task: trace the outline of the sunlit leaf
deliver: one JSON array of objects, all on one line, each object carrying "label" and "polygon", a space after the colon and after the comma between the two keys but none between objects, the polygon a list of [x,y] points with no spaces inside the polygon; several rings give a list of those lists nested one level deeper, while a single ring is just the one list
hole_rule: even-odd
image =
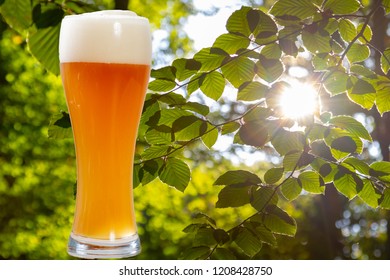
[{"label": "sunlit leaf", "polygon": [[305,142],[305,137],[303,133],[301,132],[296,131],[292,132],[282,129],[278,131],[278,132],[271,141],[273,145],[276,150],[280,155],[284,155],[291,151],[299,151],[303,150]]},{"label": "sunlit leaf", "polygon": [[158,159],[154,160],[150,160],[143,163],[133,170],[137,171],[133,175],[138,177],[137,179],[142,185],[146,185],[151,182],[155,179],[157,178],[159,169],[162,165],[162,161],[161,159]]},{"label": "sunlit leaf", "polygon": [[306,171],[299,174],[298,178],[298,182],[304,190],[310,193],[316,194],[320,194],[325,192],[325,188],[324,184],[319,175],[319,174],[313,171]]},{"label": "sunlit leaf", "polygon": [[378,110],[381,114],[382,116],[385,112],[389,112],[390,110],[390,84],[386,84],[382,86],[377,90],[376,101],[375,99],[376,106]]},{"label": "sunlit leaf", "polygon": [[175,88],[176,84],[175,82],[171,80],[161,79],[155,79],[149,83],[148,88],[153,91],[160,92],[166,92],[171,90]]},{"label": "sunlit leaf", "polygon": [[251,172],[244,170],[230,170],[225,173],[218,178],[214,183],[214,185],[237,185],[248,186],[260,184],[262,182],[260,178],[255,174]]},{"label": "sunlit leaf", "polygon": [[191,172],[187,164],[181,160],[176,158],[168,158],[165,162],[162,168],[159,172],[159,177],[161,181],[183,192],[187,186],[190,180],[190,176]]},{"label": "sunlit leaf", "polygon": [[369,83],[369,82],[362,79],[358,79],[354,84],[351,90],[351,94],[366,94],[375,93],[376,91],[373,85]]},{"label": "sunlit leaf", "polygon": [[59,139],[71,138],[73,137],[70,119],[69,114],[65,112],[61,112],[61,113],[56,114],[51,117],[48,129],[48,138]]},{"label": "sunlit leaf", "polygon": [[257,81],[251,81],[244,83],[239,87],[237,96],[237,100],[247,101],[251,101],[258,100],[264,97],[269,88],[265,85]]},{"label": "sunlit leaf", "polygon": [[363,174],[365,174],[369,175],[369,172],[370,168],[368,164],[362,160],[354,157],[349,157],[342,162],[345,163],[351,166],[358,171]]},{"label": "sunlit leaf", "polygon": [[284,70],[284,66],[280,60],[278,59],[269,59],[263,56],[260,56],[260,58],[256,64],[256,74],[262,79],[270,83],[275,81],[283,74]]},{"label": "sunlit leaf", "polygon": [[254,70],[255,64],[253,61],[245,57],[239,56],[231,59],[227,64],[222,67],[222,72],[227,80],[235,87],[238,88],[245,82],[252,80],[255,74]]},{"label": "sunlit leaf", "polygon": [[236,186],[232,185],[234,186],[228,186],[224,187],[219,193],[218,196],[218,200],[216,203],[216,208],[239,207],[249,203],[250,201],[250,191],[252,187],[253,186]]},{"label": "sunlit leaf", "polygon": [[390,0],[382,0],[382,6],[384,7],[386,14],[390,13]]},{"label": "sunlit leaf", "polygon": [[318,53],[328,53],[332,50],[330,43],[330,36],[327,32],[323,30],[319,31],[319,30],[314,31],[314,32],[309,29],[305,28],[302,33],[302,40],[304,45],[306,49],[313,53],[317,54]]},{"label": "sunlit leaf", "polygon": [[291,201],[295,199],[300,195],[302,191],[302,187],[298,182],[297,178],[291,177],[290,176],[281,186],[281,191],[283,195],[287,200]]},{"label": "sunlit leaf", "polygon": [[264,125],[262,121],[253,121],[245,123],[241,126],[238,133],[240,137],[244,144],[250,145],[256,147],[261,147],[265,145],[269,140],[269,136],[267,128]]},{"label": "sunlit leaf", "polygon": [[33,32],[29,33],[28,39],[28,43],[29,49],[34,56],[39,60],[46,69],[56,75],[60,75],[59,60],[59,53],[58,49],[59,45],[59,40],[60,24],[56,25],[45,28],[39,29]]},{"label": "sunlit leaf", "polygon": [[363,179],[363,187],[359,193],[358,191],[358,197],[360,197],[362,201],[363,201],[368,205],[373,208],[377,208],[378,206],[378,200],[380,199],[381,195],[375,188],[373,183],[369,180],[365,179],[364,181]]},{"label": "sunlit leaf", "polygon": [[366,26],[364,23],[360,23],[357,27],[357,33],[359,34],[364,26],[364,30],[362,35],[363,37],[364,38],[359,38],[359,41],[363,43],[366,43],[371,41],[373,34],[371,27],[367,24]]},{"label": "sunlit leaf", "polygon": [[167,145],[154,145],[152,146],[147,148],[141,155],[142,159],[144,160],[148,160],[158,158],[163,156],[166,155],[171,146]]},{"label": "sunlit leaf", "polygon": [[243,36],[239,34],[227,33],[228,34],[223,34],[218,37],[215,41],[213,45],[214,48],[218,48],[222,49],[227,52],[227,53],[232,54],[236,53],[238,50],[247,48],[250,42],[250,41],[247,36]]},{"label": "sunlit leaf", "polygon": [[226,124],[222,126],[222,135],[223,135],[235,132],[236,131],[241,127],[240,123],[236,122],[230,122],[226,123]]},{"label": "sunlit leaf", "polygon": [[348,19],[341,19],[339,22],[339,32],[342,39],[347,42],[351,42],[356,36],[357,35],[357,31],[355,26],[352,21],[351,21]]},{"label": "sunlit leaf", "polygon": [[204,71],[208,71],[216,69],[220,67],[225,59],[229,58],[229,55],[223,50],[219,48],[204,48],[194,55],[194,59],[200,63],[201,63],[201,65],[200,70]]},{"label": "sunlit leaf", "polygon": [[351,199],[357,194],[357,190],[358,184],[359,184],[363,185],[362,181],[353,174],[349,172],[347,172],[343,169],[339,168],[339,170],[336,174],[334,178],[334,184],[337,190],[348,198]]},{"label": "sunlit leaf", "polygon": [[191,77],[192,75],[196,74],[199,69],[200,71],[201,65],[201,63],[193,59],[190,59],[180,58],[173,61],[172,65],[176,70],[176,71],[175,75],[178,81],[182,81],[187,79]]},{"label": "sunlit leaf", "polygon": [[191,102],[187,102],[179,107],[183,108],[181,109],[185,109],[199,114],[204,116],[208,115],[210,111],[208,106],[197,102],[195,102],[189,101]]},{"label": "sunlit leaf", "polygon": [[266,213],[264,216],[264,225],[273,232],[276,233],[289,236],[294,236],[296,232],[297,228],[296,221],[287,213],[275,205],[269,205],[266,209]]},{"label": "sunlit leaf", "polygon": [[31,25],[32,21],[32,6],[30,0],[17,0],[19,1],[11,0],[5,0],[0,7],[0,13],[8,25],[19,33],[25,36],[25,31]]},{"label": "sunlit leaf", "polygon": [[370,55],[370,50],[368,46],[357,43],[353,43],[346,55],[350,63],[354,63],[363,61],[367,59]]},{"label": "sunlit leaf", "polygon": [[205,133],[201,138],[204,144],[210,149],[212,148],[212,147],[216,142],[218,138],[219,134],[218,129],[212,125],[208,123],[207,124],[207,130]]},{"label": "sunlit leaf", "polygon": [[252,10],[253,14],[257,14],[259,19],[252,32],[256,39],[256,43],[259,44],[266,44],[276,39],[276,34],[278,30],[277,26],[273,19],[271,17],[260,10]]},{"label": "sunlit leaf", "polygon": [[386,74],[389,72],[390,68],[390,48],[387,48],[383,53],[381,56],[381,68],[385,75]]},{"label": "sunlit leaf", "polygon": [[284,173],[284,168],[272,168],[268,170],[267,170],[265,174],[264,175],[264,181],[268,184],[274,184],[278,182],[282,177]]},{"label": "sunlit leaf", "polygon": [[360,9],[360,5],[359,1],[355,0],[341,0],[343,1],[337,0],[329,0],[325,2],[323,9],[325,10],[329,10],[334,14],[351,14],[355,12]]},{"label": "sunlit leaf", "polygon": [[240,10],[237,10],[231,14],[231,15],[228,19],[226,25],[226,29],[231,33],[238,33],[243,35],[247,37],[251,34],[251,32],[247,19],[247,14],[251,9],[252,8],[248,7],[243,6]]},{"label": "sunlit leaf", "polygon": [[343,93],[348,90],[349,86],[348,87],[349,75],[344,72],[340,71],[332,71],[326,78],[324,82],[324,86],[325,88],[330,94],[335,95],[342,93]]},{"label": "sunlit leaf", "polygon": [[225,80],[222,74],[216,71],[213,72],[209,73],[205,76],[205,77],[201,85],[200,84],[200,88],[205,95],[215,100],[218,100],[221,96],[224,90],[225,86]]},{"label": "sunlit leaf", "polygon": [[380,199],[380,207],[386,209],[390,209],[390,189],[386,188],[388,189],[385,189],[383,193],[381,198]]},{"label": "sunlit leaf", "polygon": [[280,1],[276,1],[270,11],[271,14],[277,17],[282,17],[286,16],[295,17],[299,19],[304,19],[308,17],[313,16],[317,9],[311,0],[298,0],[294,1],[288,0],[278,0]]},{"label": "sunlit leaf", "polygon": [[150,74],[152,78],[159,79],[174,81],[176,77],[175,75],[176,73],[176,68],[172,66],[167,66],[157,69],[152,69]]},{"label": "sunlit leaf", "polygon": [[252,232],[245,227],[241,227],[243,228],[240,228],[238,233],[234,241],[242,250],[247,256],[252,257],[256,255],[261,249],[262,247],[262,243],[260,239]]},{"label": "sunlit leaf", "polygon": [[263,211],[266,206],[272,204],[277,204],[278,200],[278,196],[275,189],[271,187],[267,187],[265,186],[260,188],[259,188],[251,193],[251,200],[250,202],[253,208],[254,208],[258,211]]},{"label": "sunlit leaf", "polygon": [[365,127],[361,123],[351,116],[339,115],[340,116],[335,116],[330,119],[329,123],[348,131],[354,135],[372,142],[372,140],[371,136]]}]

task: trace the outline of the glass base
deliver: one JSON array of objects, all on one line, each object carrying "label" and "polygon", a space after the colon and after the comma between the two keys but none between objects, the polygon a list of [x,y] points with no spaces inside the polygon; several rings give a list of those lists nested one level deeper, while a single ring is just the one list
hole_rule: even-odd
[{"label": "glass base", "polygon": [[88,259],[99,259],[122,258],[131,257],[137,255],[141,252],[141,246],[138,234],[135,234],[129,237],[121,239],[115,240],[107,240],[95,239],[78,236],[72,233],[71,233],[68,244],[68,254],[75,257],[79,258]]}]

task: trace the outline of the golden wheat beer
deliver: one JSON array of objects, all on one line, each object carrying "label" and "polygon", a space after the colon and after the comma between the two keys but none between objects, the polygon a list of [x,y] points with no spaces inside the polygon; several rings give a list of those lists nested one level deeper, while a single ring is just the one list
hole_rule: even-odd
[{"label": "golden wheat beer", "polygon": [[73,227],[68,246],[68,253],[73,256],[84,258],[115,258],[133,256],[140,252],[140,244],[134,214],[132,187],[132,169],[136,137],[149,77],[151,57],[151,38],[148,20],[128,11],[102,11],[78,15],[66,16],[61,25],[59,53],[60,51],[61,74],[72,125],[76,152],[77,174],[77,187],[76,206]]}]

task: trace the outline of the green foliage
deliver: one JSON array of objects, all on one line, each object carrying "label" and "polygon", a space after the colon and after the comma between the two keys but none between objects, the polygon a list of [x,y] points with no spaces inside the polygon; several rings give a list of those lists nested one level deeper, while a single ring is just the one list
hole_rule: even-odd
[{"label": "green foliage", "polygon": [[[292,83],[286,78],[289,59],[302,58],[301,53],[310,53],[312,70],[309,74],[317,83],[318,93],[329,98],[345,95],[351,102],[366,110],[376,108],[381,114],[390,111],[389,91],[390,79],[386,75],[390,68],[388,49],[381,54],[381,66],[383,73],[375,73],[363,66],[373,52],[379,50],[370,43],[374,32],[369,25],[376,7],[366,8],[357,0],[297,1],[277,0],[267,13],[255,8],[243,6],[229,17],[226,24],[227,33],[220,35],[211,46],[200,50],[190,58],[177,58],[168,66],[153,70],[139,130],[137,154],[134,169],[134,184],[139,192],[153,184],[164,184],[172,187],[169,192],[178,190],[186,195],[201,177],[193,166],[190,155],[211,154],[212,148],[222,135],[232,135],[235,145],[253,151],[264,151],[279,156],[279,164],[266,166],[266,170],[219,170],[214,182],[203,182],[212,198],[193,200],[195,204],[208,204],[187,209],[185,233],[192,238],[192,246],[181,257],[195,259],[209,258],[232,259],[237,257],[256,258],[264,246],[276,246],[281,238],[296,236],[297,222],[288,206],[294,201],[310,194],[324,194],[327,187],[332,186],[349,201],[358,196],[369,207],[390,209],[390,170],[388,162],[380,161],[369,164],[362,160],[365,143],[372,141],[372,136],[362,124],[347,113],[335,116],[319,107],[312,115],[296,118],[285,116],[279,100]],[[0,10],[9,25],[13,24],[10,14],[25,11],[28,6],[32,13],[29,46],[32,53],[52,72],[58,73],[54,56],[58,19],[63,15],[55,4],[23,6],[11,13],[5,1]],[[52,138],[69,137],[69,122],[63,113],[52,118],[49,133]],[[227,95],[231,103],[241,109],[229,114],[213,111],[202,100],[209,99],[222,105]],[[230,211],[238,215],[237,219],[225,219],[213,211]],[[141,222],[145,227],[143,234],[148,235],[147,216],[141,215]],[[188,214],[197,210],[206,211],[190,220]],[[27,30],[26,23],[21,21],[16,24],[20,30]],[[162,211],[178,211],[163,206],[159,206]]]}]

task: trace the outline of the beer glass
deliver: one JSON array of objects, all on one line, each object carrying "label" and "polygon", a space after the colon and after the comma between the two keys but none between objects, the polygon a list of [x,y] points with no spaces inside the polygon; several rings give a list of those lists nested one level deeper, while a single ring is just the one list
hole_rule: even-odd
[{"label": "beer glass", "polygon": [[59,47],[61,74],[72,126],[76,153],[77,173],[77,186],[76,205],[73,226],[68,245],[68,253],[73,256],[87,259],[102,258],[120,258],[138,255],[141,249],[134,214],[132,187],[132,176],[133,161],[137,132],[149,78],[151,58],[151,34],[148,20],[129,11],[116,11],[104,11],[66,16],[62,21]]}]

